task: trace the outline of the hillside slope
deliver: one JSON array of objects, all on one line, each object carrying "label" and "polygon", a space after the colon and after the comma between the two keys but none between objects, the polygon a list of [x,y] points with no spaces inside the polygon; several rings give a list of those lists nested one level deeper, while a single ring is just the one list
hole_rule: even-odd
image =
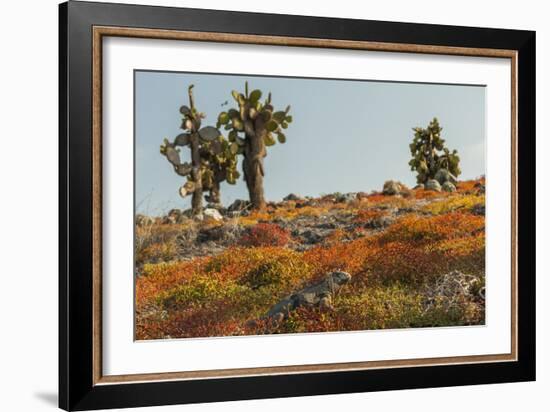
[{"label": "hillside slope", "polygon": [[[336,194],[304,199],[292,194],[280,203],[270,203],[264,212],[247,212],[245,202],[238,202],[220,213],[207,213],[202,221],[186,217],[185,213],[177,210],[162,218],[136,217],[136,339],[154,339],[261,334],[469,325],[483,324],[485,320],[485,210],[484,179],[474,181],[459,182],[454,193],[407,189],[395,195],[376,193]],[[352,278],[332,298],[330,307],[302,306],[289,311],[285,317],[276,321],[266,316],[272,307],[285,298],[309,286],[317,284],[334,271],[346,271]]]}]

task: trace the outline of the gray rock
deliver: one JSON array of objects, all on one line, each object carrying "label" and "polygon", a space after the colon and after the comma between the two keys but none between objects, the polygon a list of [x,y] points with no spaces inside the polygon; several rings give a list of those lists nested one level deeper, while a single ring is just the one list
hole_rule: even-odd
[{"label": "gray rock", "polygon": [[179,209],[171,209],[168,213],[166,217],[164,219],[164,223],[168,223],[179,224],[184,223],[188,218],[186,214],[183,210]]},{"label": "gray rock", "polygon": [[410,189],[404,184],[398,181],[397,181],[390,180],[385,182],[383,188],[382,193],[385,195],[400,195],[406,197],[410,195],[411,193]]},{"label": "gray rock", "polygon": [[310,206],[315,206],[317,205],[317,201],[312,199],[307,199],[307,200],[302,202],[296,203],[295,207],[298,209]]},{"label": "gray rock", "polygon": [[291,193],[282,199],[285,201],[295,201],[302,200],[304,199],[300,196],[296,194],[292,193]]},{"label": "gray rock", "polygon": [[182,216],[182,212],[178,209],[171,209],[168,213],[167,215],[162,218],[162,224],[174,224],[178,223],[178,222]]},{"label": "gray rock", "polygon": [[340,194],[335,198],[335,202],[342,203],[348,203],[357,199],[357,194],[355,193],[346,193],[344,194]]},{"label": "gray rock", "polygon": [[225,213],[225,209],[221,203],[212,203],[210,202],[206,204],[206,208],[219,210],[218,211],[221,213]]},{"label": "gray rock", "polygon": [[419,184],[418,184],[412,189],[416,190],[421,189],[425,189],[425,185],[421,183]]},{"label": "gray rock", "polygon": [[323,233],[322,235],[322,230],[316,229],[310,229],[302,230],[299,228],[295,228],[291,233],[293,236],[303,238],[301,243],[309,245],[320,243],[324,238]]},{"label": "gray rock", "polygon": [[381,192],[385,195],[396,195],[401,194],[404,192],[408,191],[408,189],[405,185],[400,182],[391,180],[384,182],[383,191]]},{"label": "gray rock", "polygon": [[214,228],[204,228],[200,230],[197,235],[197,240],[202,243],[213,241],[221,244],[226,245],[233,243],[237,241],[245,230],[242,226],[225,224],[225,225],[213,227]]},{"label": "gray rock", "polygon": [[302,306],[315,307],[319,307],[323,309],[332,309],[332,300],[346,283],[347,284],[351,279],[351,275],[345,272],[340,271],[336,271],[329,274],[321,281],[311,286],[305,288],[293,294],[286,297],[272,307],[268,312],[266,317],[276,321],[282,320],[288,316],[289,312]]},{"label": "gray rock", "polygon": [[139,214],[137,214],[135,218],[135,222],[136,226],[140,227],[147,226],[154,224],[155,220],[151,217],[145,215]]},{"label": "gray rock", "polygon": [[401,207],[403,208],[398,208],[396,212],[397,215],[401,215],[415,212],[418,210],[413,207]]},{"label": "gray rock", "polygon": [[323,222],[325,223],[320,223],[315,226],[316,228],[323,229],[336,229],[337,227],[337,225],[333,222]]},{"label": "gray rock", "polygon": [[183,248],[187,248],[195,243],[198,237],[198,234],[195,225],[191,225],[181,232],[176,238],[177,243],[179,247]]},{"label": "gray rock", "polygon": [[307,230],[303,232],[302,231],[301,235],[304,239],[304,243],[310,244],[314,244],[318,243],[322,241],[324,237],[318,232],[314,230]]},{"label": "gray rock", "polygon": [[445,182],[449,182],[456,186],[457,180],[457,178],[446,169],[439,169],[436,173],[434,177],[435,181],[436,179],[442,186]]},{"label": "gray rock", "polygon": [[251,204],[249,201],[244,200],[240,199],[236,199],[227,209],[228,212],[241,212],[246,210],[250,208]]},{"label": "gray rock", "polygon": [[172,209],[168,212],[168,216],[176,216],[176,217],[181,215],[182,214],[182,210],[180,209]]},{"label": "gray rock", "polygon": [[203,215],[205,220],[223,221],[223,217],[217,209],[209,208],[203,210]]},{"label": "gray rock", "polygon": [[485,194],[485,186],[486,185],[479,182],[474,185],[474,186],[477,190],[478,188],[478,193],[483,194]]},{"label": "gray rock", "polygon": [[277,217],[273,219],[272,218],[271,223],[277,224],[282,227],[285,228],[289,225],[289,219],[282,217]]},{"label": "gray rock", "polygon": [[476,215],[483,216],[485,215],[485,205],[483,204],[477,204],[472,207],[472,213]]},{"label": "gray rock", "polygon": [[456,188],[454,184],[449,181],[446,181],[446,182],[442,184],[441,188],[443,191],[450,192],[456,192]]},{"label": "gray rock", "polygon": [[441,190],[441,186],[438,181],[434,179],[431,179],[427,181],[425,185],[425,190],[430,190],[440,192]]},{"label": "gray rock", "polygon": [[380,229],[385,228],[389,226],[393,223],[394,219],[392,217],[388,216],[379,216],[368,221],[364,226],[365,228],[372,229]]}]

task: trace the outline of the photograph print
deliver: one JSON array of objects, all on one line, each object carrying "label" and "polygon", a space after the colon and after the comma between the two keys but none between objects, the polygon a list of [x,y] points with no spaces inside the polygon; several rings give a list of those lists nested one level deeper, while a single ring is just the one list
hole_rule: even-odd
[{"label": "photograph print", "polygon": [[444,84],[135,70],[134,75],[134,147],[135,167],[134,220],[135,340],[146,340],[447,327],[473,327],[485,324],[485,103],[485,85]]}]

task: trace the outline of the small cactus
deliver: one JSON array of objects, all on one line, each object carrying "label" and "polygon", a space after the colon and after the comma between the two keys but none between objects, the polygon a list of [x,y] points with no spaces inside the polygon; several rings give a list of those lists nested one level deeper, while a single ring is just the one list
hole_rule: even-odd
[{"label": "small cactus", "polygon": [[426,129],[419,127],[413,128],[415,134],[413,142],[409,145],[412,158],[409,162],[412,171],[417,171],[417,184],[425,184],[428,180],[434,179],[439,170],[445,169],[456,178],[461,172],[459,165],[460,159],[456,150],[451,151],[444,146],[445,140],[441,138],[441,133],[442,129],[439,124],[438,119],[434,118],[430,123]]}]

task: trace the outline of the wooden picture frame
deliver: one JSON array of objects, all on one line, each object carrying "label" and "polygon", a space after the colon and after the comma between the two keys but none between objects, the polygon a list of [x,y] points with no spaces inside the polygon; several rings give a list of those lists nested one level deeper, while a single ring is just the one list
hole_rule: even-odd
[{"label": "wooden picture frame", "polygon": [[[326,394],[523,381],[535,380],[535,32],[523,31],[279,15],[82,2],[60,4],[60,74],[60,154],[59,343],[59,406],[66,410],[80,410]],[[511,317],[511,353],[502,354],[269,367],[104,376],[102,370],[102,183],[109,177],[102,174],[102,39],[109,36],[118,37],[286,46],[501,58],[511,60],[511,138],[512,202],[510,212],[512,230]]]}]

